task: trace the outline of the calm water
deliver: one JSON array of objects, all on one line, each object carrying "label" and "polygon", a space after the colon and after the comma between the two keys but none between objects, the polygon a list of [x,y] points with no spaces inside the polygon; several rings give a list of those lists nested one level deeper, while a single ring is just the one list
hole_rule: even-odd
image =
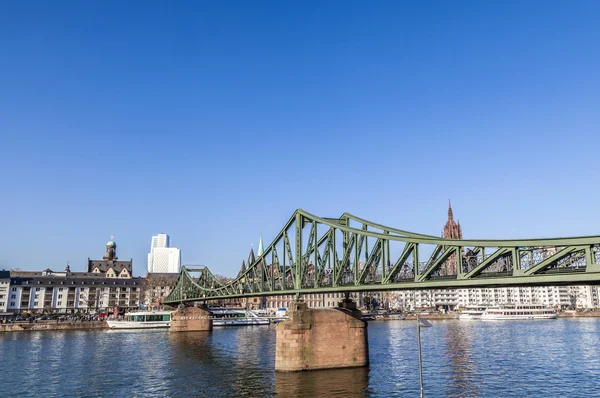
[{"label": "calm water", "polygon": [[[275,374],[274,369],[275,327],[250,327],[230,329],[216,329],[211,333],[186,333],[169,335],[168,331],[91,331],[8,333],[0,334],[0,396],[73,396],[108,397],[153,396],[250,397],[275,396],[290,397],[371,396],[375,397],[418,396],[418,370],[415,323],[406,321],[374,322],[369,323],[370,368]],[[427,396],[507,396],[580,397],[600,396],[600,319],[570,319],[550,321],[472,322],[450,321],[433,322],[434,328],[422,329],[425,387]]]}]

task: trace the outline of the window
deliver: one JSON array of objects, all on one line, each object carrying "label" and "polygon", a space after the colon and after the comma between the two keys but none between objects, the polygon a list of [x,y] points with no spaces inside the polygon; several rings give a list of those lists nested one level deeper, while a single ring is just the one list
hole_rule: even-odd
[{"label": "window", "polygon": [[0,307],[1,307],[5,305],[5,302],[0,302]]},{"label": "window", "polygon": [[13,287],[12,290],[14,292],[16,292],[17,288],[15,287]]},{"label": "window", "polygon": [[62,299],[62,296],[64,295],[60,294],[58,295],[58,299]]},{"label": "window", "polygon": [[38,306],[38,301],[35,301],[34,304],[34,306]]},{"label": "window", "polygon": [[62,286],[60,289],[59,287],[59,291],[63,291],[63,290]]},{"label": "window", "polygon": [[36,290],[34,291],[40,291],[40,288],[38,287],[34,289]]},{"label": "window", "polygon": [[16,299],[16,295],[14,293],[12,296],[11,294],[11,299]]}]

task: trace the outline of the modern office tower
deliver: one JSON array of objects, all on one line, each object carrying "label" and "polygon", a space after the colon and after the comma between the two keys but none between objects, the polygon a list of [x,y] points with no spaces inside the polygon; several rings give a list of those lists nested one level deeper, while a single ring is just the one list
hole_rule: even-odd
[{"label": "modern office tower", "polygon": [[170,248],[170,240],[168,234],[159,234],[152,237],[150,253],[148,255],[148,273],[178,273],[180,269],[181,259],[181,252],[179,248]]}]

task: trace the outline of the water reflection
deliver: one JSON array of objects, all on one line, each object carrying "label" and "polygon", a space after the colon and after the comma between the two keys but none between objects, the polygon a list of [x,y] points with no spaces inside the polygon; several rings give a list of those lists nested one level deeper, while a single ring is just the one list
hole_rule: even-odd
[{"label": "water reflection", "polygon": [[211,345],[210,337],[210,332],[206,331],[199,332],[168,333],[168,335],[175,361],[183,359],[192,359],[201,364],[210,365],[218,359],[218,350]]},{"label": "water reflection", "polygon": [[277,396],[286,397],[329,397],[333,396],[346,397],[361,397],[369,395],[368,385],[369,383],[369,370],[365,367],[353,368],[311,371],[303,372],[275,372],[275,392]]},{"label": "water reflection", "polygon": [[478,396],[480,391],[474,376],[478,373],[477,364],[473,359],[471,355],[472,341],[474,337],[472,332],[473,322],[460,322],[452,321],[447,323],[444,333],[444,345],[447,361],[446,368],[449,373],[450,384],[447,394],[449,396]]},{"label": "water reflection", "polygon": [[[270,355],[271,347],[274,353],[274,337],[268,327],[264,328],[247,327],[249,328],[216,329],[211,332],[199,332],[171,333],[170,340],[173,351],[172,364],[174,372],[179,372],[179,378],[187,377],[189,381],[185,387],[187,395],[212,396],[238,396],[243,397],[272,395],[273,387],[272,377],[273,369],[273,362]],[[177,386],[178,391],[183,386]]]},{"label": "water reflection", "polygon": [[[419,393],[415,322],[400,321],[396,322],[373,322],[369,324],[370,369],[360,368],[291,373],[274,372],[275,329],[270,327],[216,329],[211,332],[170,333],[166,331],[67,331],[0,334],[0,355],[2,359],[0,383],[11,386],[2,390],[2,397],[76,396],[81,397],[137,396],[150,397],[192,396],[211,397],[308,397],[333,396],[416,397]],[[483,396],[487,397],[558,396],[579,397],[600,396],[600,348],[597,343],[600,336],[600,319],[561,319],[553,321],[474,322],[435,321],[433,327],[422,330],[425,389],[426,396]]]}]

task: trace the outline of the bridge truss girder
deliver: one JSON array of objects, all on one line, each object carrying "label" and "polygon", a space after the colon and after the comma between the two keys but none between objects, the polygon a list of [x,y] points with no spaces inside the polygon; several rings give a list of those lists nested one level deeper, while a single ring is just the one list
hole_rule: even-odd
[{"label": "bridge truss girder", "polygon": [[[510,240],[453,240],[391,228],[345,213],[337,219],[319,217],[298,209],[263,253],[231,282],[224,283],[214,276],[208,268],[189,270],[183,267],[175,286],[164,303],[262,296],[340,292],[523,285],[556,284],[600,283],[600,236],[565,238]],[[420,262],[419,258],[430,258],[425,262]]]}]

